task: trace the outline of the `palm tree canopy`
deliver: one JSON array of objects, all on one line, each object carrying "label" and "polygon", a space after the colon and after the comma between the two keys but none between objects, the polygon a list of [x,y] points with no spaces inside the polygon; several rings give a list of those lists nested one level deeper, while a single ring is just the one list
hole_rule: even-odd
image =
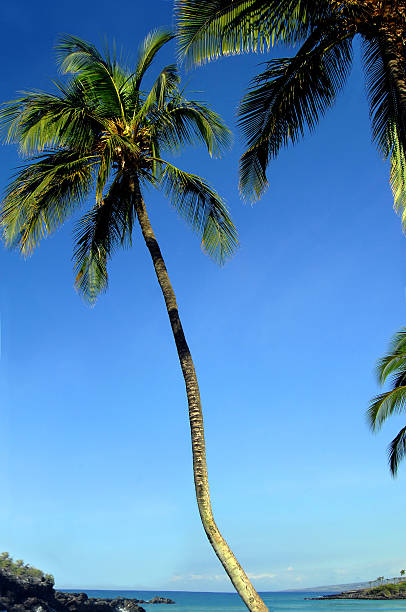
[{"label": "palm tree canopy", "polygon": [[201,237],[203,250],[222,263],[231,254],[237,245],[236,231],[223,201],[214,190],[199,176],[183,171],[164,159],[162,155],[175,152],[183,145],[203,143],[211,156],[219,156],[230,143],[230,132],[216,113],[200,102],[187,99],[180,87],[180,79],[175,65],[168,65],[159,72],[151,88],[145,91],[143,79],[161,47],[174,37],[169,31],[158,30],[149,34],[141,44],[136,65],[128,69],[117,57],[115,51],[102,54],[93,45],[74,36],[63,36],[57,47],[57,59],[65,81],[55,83],[55,93],[29,92],[3,106],[0,112],[1,125],[7,142],[16,143],[26,160],[8,186],[2,205],[1,224],[7,245],[18,249],[24,254],[30,254],[40,239],[56,229],[79,207],[93,197],[95,203],[80,219],[76,226],[74,258],[76,273],[76,287],[86,297],[93,301],[107,286],[107,262],[117,247],[131,244],[136,198],[142,197],[142,189],[149,184],[163,191],[177,210]]},{"label": "palm tree canopy", "polygon": [[362,36],[364,61],[373,137],[382,156],[390,159],[390,182],[394,196],[395,209],[401,214],[404,228],[406,224],[406,74],[403,42],[406,34],[406,5],[404,1],[386,0],[378,3],[367,0],[240,0],[176,0],[180,54],[190,64],[198,64],[221,56],[252,51],[265,51],[278,42],[300,47],[295,55],[269,61],[262,72],[253,79],[248,92],[242,101],[239,112],[239,121],[248,147],[240,162],[240,190],[247,199],[254,200],[260,197],[268,186],[267,167],[283,146],[296,142],[305,132],[306,128],[312,130],[326,110],[331,106],[346,80],[352,60],[352,40],[357,33]]},{"label": "palm tree canopy", "polygon": [[[390,416],[404,412],[406,408],[406,328],[402,328],[395,336],[392,341],[388,354],[379,361],[377,367],[377,371],[378,381],[383,385],[389,377],[391,380],[391,389],[377,396],[372,400],[369,408],[367,414],[368,423],[373,431],[377,431]],[[390,444],[388,448],[388,454],[389,464],[392,475],[396,475],[399,462],[406,456],[406,428],[404,426]]]}]

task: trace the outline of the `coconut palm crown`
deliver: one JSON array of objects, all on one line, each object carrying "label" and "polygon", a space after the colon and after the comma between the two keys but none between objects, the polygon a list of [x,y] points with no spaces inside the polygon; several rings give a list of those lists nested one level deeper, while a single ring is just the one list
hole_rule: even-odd
[{"label": "coconut palm crown", "polygon": [[161,157],[165,153],[172,153],[185,144],[203,143],[211,155],[219,155],[229,142],[230,133],[218,115],[202,103],[186,99],[179,87],[179,76],[175,64],[164,67],[148,91],[143,88],[143,79],[160,48],[174,37],[169,31],[155,31],[146,37],[140,48],[137,64],[131,69],[122,66],[115,55],[107,51],[103,56],[93,45],[73,36],[63,36],[57,47],[57,56],[60,68],[66,79],[63,83],[54,82],[56,93],[30,92],[4,106],[0,114],[7,141],[17,144],[22,155],[29,158],[8,187],[2,206],[1,223],[6,243],[28,255],[42,238],[57,228],[77,209],[92,197],[95,203],[81,218],[76,226],[74,255],[77,289],[92,302],[108,286],[107,263],[116,247],[130,245],[137,207],[145,185],[149,184],[163,191],[178,211],[202,237],[202,248],[221,263],[232,253],[237,243],[235,229],[222,199],[202,178],[181,170]]},{"label": "coconut palm crown", "polygon": [[295,142],[304,135],[306,128],[312,130],[333,102],[346,81],[352,61],[352,40],[357,35],[361,35],[373,138],[384,158],[390,160],[390,183],[393,191],[395,209],[401,214],[403,227],[406,228],[406,75],[405,52],[406,30],[406,0],[176,0],[180,52],[189,64],[198,64],[221,56],[253,51],[267,51],[272,44],[300,45],[295,55],[267,61],[264,70],[253,79],[249,90],[239,108],[239,122],[246,139],[247,149],[240,161],[240,190],[245,197],[254,200],[260,197],[268,185],[266,172],[269,162],[276,157],[282,147]]},{"label": "coconut palm crown", "polygon": [[[383,424],[390,416],[405,412],[406,406],[406,328],[402,328],[393,338],[388,354],[379,361],[377,367],[377,373],[379,384],[384,384],[388,377],[392,377],[391,389],[375,397],[371,402],[367,415],[368,421],[373,431],[379,430]],[[388,457],[390,470],[393,476],[396,476],[399,463],[406,455],[406,426],[399,431],[388,447]]]}]

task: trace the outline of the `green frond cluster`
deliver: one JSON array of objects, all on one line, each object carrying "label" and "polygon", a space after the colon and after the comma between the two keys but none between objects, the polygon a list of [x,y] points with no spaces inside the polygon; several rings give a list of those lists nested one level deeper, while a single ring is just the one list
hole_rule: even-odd
[{"label": "green frond cluster", "polygon": [[238,243],[236,229],[230,218],[229,213],[223,201],[213,189],[199,176],[185,172],[166,162],[160,184],[178,212],[191,226],[195,232],[202,236],[202,249],[222,264],[232,254]]},{"label": "green frond cluster", "polygon": [[265,70],[254,79],[240,106],[240,124],[246,140],[246,150],[240,161],[240,191],[246,199],[253,201],[261,197],[268,185],[266,172],[269,164],[278,154],[282,147],[295,142],[303,135],[305,128],[313,129],[327,109],[331,106],[347,75],[351,61],[351,41],[358,33],[362,37],[373,137],[381,153],[390,163],[390,184],[394,198],[394,207],[401,217],[404,231],[406,231],[406,98],[404,82],[405,58],[399,42],[394,42],[397,34],[387,35],[394,26],[382,6],[380,15],[377,3],[316,0],[175,0],[179,54],[189,65],[198,65],[221,56],[249,52],[268,51],[271,45],[283,43],[292,47],[302,45],[296,55],[268,62]]},{"label": "green frond cluster", "polygon": [[406,108],[402,107],[396,75],[394,74],[390,52],[384,40],[378,36],[363,41],[363,48],[365,64],[366,80],[372,125],[372,136],[377,145],[378,149],[384,158],[390,160],[390,183],[394,198],[394,208],[401,218],[404,231],[406,231],[406,118],[405,114]]},{"label": "green frond cluster", "polygon": [[333,29],[326,36],[323,30],[316,32],[302,47],[294,57],[277,59],[267,62],[266,70],[254,78],[250,91],[243,99],[239,111],[239,122],[249,148],[240,160],[240,190],[245,197],[252,200],[260,197],[267,186],[266,170],[270,160],[276,157],[282,147],[295,142],[303,136],[306,128],[312,130],[317,124],[321,116],[334,101],[348,74],[352,57],[351,43],[346,32],[341,32],[341,41],[337,32]]},{"label": "green frond cluster", "polygon": [[91,302],[94,303],[99,293],[106,290],[108,285],[107,263],[117,247],[131,244],[132,230],[135,217],[134,207],[130,197],[128,197],[129,187],[124,177],[120,174],[112,184],[101,206],[97,203],[88,213],[84,215],[76,225],[75,232],[75,240],[76,246],[74,254],[75,269],[76,273],[75,285],[78,291]]},{"label": "green frond cluster", "polygon": [[388,459],[389,465],[392,475],[396,476],[399,463],[405,457],[406,453],[406,427],[403,427],[397,435],[392,441],[388,447]]},{"label": "green frond cluster", "polygon": [[368,418],[370,425],[373,430],[379,429],[389,416],[404,411],[406,404],[406,387],[400,387],[378,395],[371,404],[368,410]]},{"label": "green frond cluster", "polygon": [[173,38],[173,34],[165,30],[157,30],[150,33],[141,44],[135,66],[128,68],[117,55],[115,47],[102,53],[93,45],[75,36],[63,35],[57,46],[57,57],[63,81],[54,83],[55,93],[29,92],[0,109],[0,126],[5,140],[18,146],[26,161],[9,185],[3,200],[0,221],[7,245],[29,255],[40,240],[58,227],[78,208],[94,196],[94,205],[79,221],[76,228],[74,257],[77,289],[92,302],[108,283],[107,264],[115,249],[130,243],[136,207],[134,183],[149,183],[168,192],[180,213],[191,221],[193,227],[202,237],[204,249],[217,260],[224,261],[236,245],[235,229],[221,199],[203,180],[167,164],[160,156],[166,152],[173,153],[186,144],[203,144],[211,156],[220,155],[230,143],[230,132],[219,116],[201,102],[187,99],[180,89],[180,78],[175,64],[163,67],[149,91],[143,88],[143,78],[161,48]]},{"label": "green frond cluster", "polygon": [[[372,430],[377,431],[388,418],[394,414],[399,414],[406,411],[406,328],[402,328],[394,337],[391,343],[388,354],[383,357],[377,364],[377,375],[380,383],[383,384],[390,376],[392,380],[392,389],[377,396],[372,400],[367,413],[368,422]],[[388,456],[390,469],[392,474],[396,475],[398,467],[399,461],[404,458],[406,450],[406,426],[399,433],[392,441],[388,448]]]},{"label": "green frond cluster", "polygon": [[71,214],[77,205],[83,203],[91,191],[93,183],[93,167],[96,159],[92,156],[82,156],[75,152],[61,150],[47,155],[36,157],[28,164],[23,167],[8,187],[2,206],[1,223],[6,244],[10,247],[19,249],[22,254],[27,255],[38,245],[39,241],[60,226]]},{"label": "green frond cluster", "polygon": [[282,42],[289,44],[301,40],[306,36],[313,21],[319,19],[329,11],[327,3],[319,0],[175,0],[175,12],[177,16],[180,55],[190,64],[200,64],[223,55],[232,55],[252,51],[268,51],[271,45]]},{"label": "green frond cluster", "polygon": [[406,328],[399,331],[394,337],[390,345],[388,354],[378,361],[377,368],[377,377],[380,384],[384,384],[389,376],[397,376],[406,370]]},{"label": "green frond cluster", "polygon": [[393,145],[390,154],[390,185],[393,193],[394,201],[394,208],[401,218],[403,230],[406,233],[406,149],[399,136],[398,126],[394,123],[389,139]]},{"label": "green frond cluster", "polygon": [[167,108],[167,112],[157,124],[157,135],[161,146],[165,148],[169,147],[174,151],[180,149],[185,143],[193,145],[203,141],[211,157],[219,157],[231,146],[231,131],[225,127],[219,115],[200,102],[190,101],[179,95]]}]

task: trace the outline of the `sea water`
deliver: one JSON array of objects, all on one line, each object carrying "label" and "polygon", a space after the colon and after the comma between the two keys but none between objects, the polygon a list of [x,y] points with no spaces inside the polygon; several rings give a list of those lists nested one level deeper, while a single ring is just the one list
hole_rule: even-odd
[{"label": "sea water", "polygon": [[[172,591],[161,591],[89,590],[79,589],[72,592],[85,591],[89,597],[110,598],[120,597],[150,600],[155,596],[168,597],[175,601],[175,604],[139,604],[148,612],[247,612],[246,608],[237,594],[230,593]],[[327,593],[296,592],[275,592],[259,593],[271,612],[374,612],[406,612],[406,600],[392,600],[388,601],[380,600],[309,600],[305,598],[317,597]]]}]

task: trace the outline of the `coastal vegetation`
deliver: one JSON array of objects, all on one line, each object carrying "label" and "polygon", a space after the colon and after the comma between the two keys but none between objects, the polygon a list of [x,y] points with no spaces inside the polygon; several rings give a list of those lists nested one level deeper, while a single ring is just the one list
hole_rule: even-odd
[{"label": "coastal vegetation", "polygon": [[38,569],[28,564],[26,564],[21,560],[14,561],[7,551],[0,554],[0,570],[8,575],[17,577],[21,579],[33,579],[43,581],[54,584],[54,579],[52,575],[45,573]]},{"label": "coastal vegetation", "polygon": [[173,165],[163,155],[177,153],[184,145],[203,144],[211,156],[219,156],[229,144],[230,132],[218,115],[202,103],[185,97],[175,64],[162,69],[149,91],[145,91],[144,77],[160,49],[174,37],[169,31],[154,31],[141,43],[137,65],[129,69],[119,63],[114,52],[102,54],[92,44],[73,36],[64,36],[56,47],[59,66],[67,80],[57,84],[55,93],[32,92],[5,105],[0,115],[8,142],[15,143],[28,160],[8,187],[2,208],[1,221],[6,244],[25,255],[30,254],[42,238],[55,230],[90,197],[95,196],[93,206],[76,224],[74,256],[76,274],[75,285],[84,298],[93,303],[108,284],[108,262],[117,248],[131,245],[135,223],[138,222],[164,299],[186,388],[192,446],[195,489],[200,516],[209,541],[237,590],[250,610],[261,612],[267,609],[219,531],[212,514],[207,471],[202,409],[196,371],[184,333],[174,292],[160,248],[151,225],[143,193],[147,185],[162,191],[201,238],[202,250],[222,264],[237,248],[237,234],[224,202],[206,181]]},{"label": "coastal vegetation", "polygon": [[[353,590],[327,595],[317,598],[318,599],[361,599],[370,600],[401,599],[406,599],[406,581],[396,582],[390,582],[369,588]],[[381,580],[381,576],[376,580]]]},{"label": "coastal vegetation", "polygon": [[[392,378],[391,389],[373,398],[367,413],[368,422],[372,430],[376,431],[380,429],[390,416],[404,412],[406,405],[406,328],[402,328],[394,337],[390,346],[389,352],[378,362],[377,369],[378,382],[383,385],[388,378]],[[398,433],[388,446],[388,458],[390,470],[393,476],[396,476],[399,463],[405,457],[406,451],[406,425]],[[402,568],[401,573],[402,577],[406,572]]]},{"label": "coastal vegetation", "polygon": [[391,597],[393,598],[397,596],[402,595],[406,596],[406,581],[396,583],[390,583],[380,586],[373,587],[365,590],[365,595]]}]

